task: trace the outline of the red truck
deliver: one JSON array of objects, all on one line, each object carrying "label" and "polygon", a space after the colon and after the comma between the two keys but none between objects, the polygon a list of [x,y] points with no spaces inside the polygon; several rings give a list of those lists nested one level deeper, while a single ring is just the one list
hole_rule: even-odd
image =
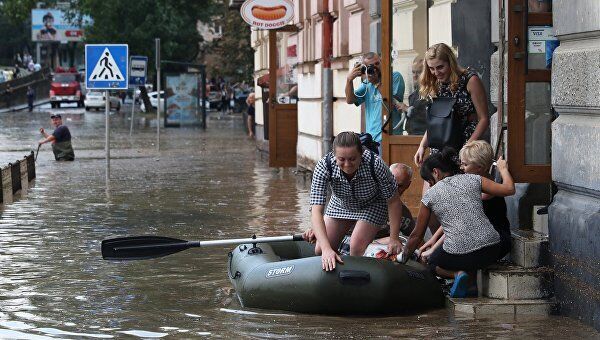
[{"label": "red truck", "polygon": [[78,107],[84,107],[84,95],[80,85],[81,75],[73,68],[68,69],[66,70],[59,67],[55,70],[51,84],[50,95],[49,95],[52,108],[60,107],[61,103],[77,103]]}]

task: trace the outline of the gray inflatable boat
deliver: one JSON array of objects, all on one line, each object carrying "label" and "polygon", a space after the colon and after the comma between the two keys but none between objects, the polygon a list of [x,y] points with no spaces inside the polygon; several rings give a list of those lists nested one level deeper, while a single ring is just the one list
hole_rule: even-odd
[{"label": "gray inflatable boat", "polygon": [[228,274],[243,307],[290,311],[303,313],[364,315],[371,314],[399,314],[444,306],[444,296],[437,280],[424,266],[411,260],[406,265],[395,262],[367,257],[343,256],[344,265],[337,264],[335,271],[328,272],[322,271],[320,256],[315,256],[314,246],[304,241],[298,242],[289,241],[265,244],[243,244],[236,247],[229,255]]}]

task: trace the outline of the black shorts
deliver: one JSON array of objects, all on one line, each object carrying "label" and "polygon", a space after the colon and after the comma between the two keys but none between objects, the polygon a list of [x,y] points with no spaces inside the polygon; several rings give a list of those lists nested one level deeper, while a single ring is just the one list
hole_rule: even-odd
[{"label": "black shorts", "polygon": [[438,247],[431,255],[428,262],[428,266],[431,272],[435,274],[436,267],[452,271],[473,271],[485,268],[502,258],[506,253],[506,240],[502,237],[500,242],[496,244],[488,246],[472,252],[464,254],[451,254],[446,252],[443,248],[443,246]]}]

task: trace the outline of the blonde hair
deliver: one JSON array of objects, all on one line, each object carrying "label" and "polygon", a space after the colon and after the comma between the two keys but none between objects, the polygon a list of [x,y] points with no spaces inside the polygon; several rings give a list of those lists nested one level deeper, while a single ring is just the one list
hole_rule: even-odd
[{"label": "blonde hair", "polygon": [[440,43],[430,46],[425,54],[425,58],[423,60],[423,66],[424,68],[419,77],[420,90],[419,91],[421,98],[435,97],[438,89],[438,79],[429,71],[429,67],[426,61],[436,59],[443,61],[448,62],[450,69],[450,87],[452,91],[456,91],[458,88],[458,82],[460,74],[463,72],[463,68],[459,66],[455,52],[450,47],[444,43]]},{"label": "blonde hair", "polygon": [[493,162],[493,150],[490,144],[485,141],[481,140],[477,140],[466,143],[460,151],[459,156],[461,161],[469,162],[479,166],[486,171],[489,170]]}]

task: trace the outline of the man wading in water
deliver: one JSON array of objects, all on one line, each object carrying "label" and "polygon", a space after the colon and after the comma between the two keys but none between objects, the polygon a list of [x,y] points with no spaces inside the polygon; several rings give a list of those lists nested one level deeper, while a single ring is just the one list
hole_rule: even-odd
[{"label": "man wading in water", "polygon": [[40,132],[46,137],[37,143],[40,145],[50,142],[52,143],[52,148],[56,161],[73,161],[75,157],[71,142],[71,135],[68,127],[62,124],[62,118],[60,114],[55,114],[50,117],[55,128],[52,134],[47,133],[44,128],[40,128]]}]

